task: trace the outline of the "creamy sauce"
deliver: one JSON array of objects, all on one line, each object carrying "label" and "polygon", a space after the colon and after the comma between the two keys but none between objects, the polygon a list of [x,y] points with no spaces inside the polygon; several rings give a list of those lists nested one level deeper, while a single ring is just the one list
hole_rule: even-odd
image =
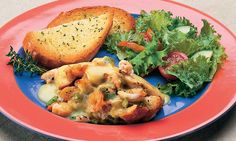
[{"label": "creamy sauce", "polygon": [[76,116],[81,115],[82,116],[87,114],[82,110],[80,109],[76,111],[75,111],[69,116],[68,117],[68,118],[72,116]]},{"label": "creamy sauce", "polygon": [[164,105],[169,103],[170,101],[170,97],[168,95],[160,93],[159,95],[161,96],[164,101]]},{"label": "creamy sauce", "polygon": [[43,102],[46,103],[52,98],[55,96],[57,96],[58,89],[55,84],[49,83],[50,84],[45,84],[40,87],[38,94],[39,99]]},{"label": "creamy sauce", "polygon": [[110,74],[115,73],[115,72],[112,66],[92,66],[88,67],[86,71],[86,75],[88,79],[92,84],[98,85],[101,84],[104,77],[105,72],[106,74]]},{"label": "creamy sauce", "polygon": [[[52,105],[52,112],[58,115],[77,121],[84,122],[88,122],[93,119],[100,120],[104,120],[108,115],[115,119],[120,118],[129,122],[129,116],[135,121],[136,115],[135,111],[128,111],[128,104],[135,106],[139,106],[139,103],[133,103],[136,102],[144,102],[144,97],[157,96],[157,95],[161,96],[166,105],[170,100],[169,96],[161,93],[157,88],[153,86],[144,79],[134,74],[128,74],[119,73],[119,69],[115,67],[110,64],[99,62],[101,60],[96,60],[96,63],[89,65],[83,73],[83,77],[79,76],[80,80],[74,82],[74,86],[68,85],[71,87],[75,87],[66,93],[61,92],[55,83],[56,82],[43,85],[39,88],[38,96],[40,100],[46,103],[55,96],[59,96],[59,98],[65,98],[63,102],[59,100],[58,103],[65,107],[58,108]],[[69,80],[69,76],[74,76],[73,71],[59,71],[62,73],[57,73],[57,79],[60,75],[60,82],[65,80]],[[134,92],[130,91],[125,91],[132,89],[139,90]],[[156,110],[154,106],[153,108],[149,109],[151,112]],[[65,100],[67,96],[70,97],[69,100]],[[141,106],[148,107],[145,104]],[[145,95],[141,95],[143,91]],[[110,97],[115,94],[113,98]],[[70,70],[69,66],[64,66],[69,68]],[[72,80],[70,84],[73,84]],[[123,90],[125,93],[121,93]],[[124,116],[126,113],[128,116]]]}]

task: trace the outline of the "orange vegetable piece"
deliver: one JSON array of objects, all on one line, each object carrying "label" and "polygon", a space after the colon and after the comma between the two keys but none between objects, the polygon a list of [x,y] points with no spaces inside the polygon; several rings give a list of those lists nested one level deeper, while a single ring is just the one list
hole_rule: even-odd
[{"label": "orange vegetable piece", "polygon": [[118,46],[121,47],[126,47],[131,49],[137,52],[140,52],[144,50],[145,48],[145,47],[136,43],[132,42],[124,41],[122,41],[118,43]]}]

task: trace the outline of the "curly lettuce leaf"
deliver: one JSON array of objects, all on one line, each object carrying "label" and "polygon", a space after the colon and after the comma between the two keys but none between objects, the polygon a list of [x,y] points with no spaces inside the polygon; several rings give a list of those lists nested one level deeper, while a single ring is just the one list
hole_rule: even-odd
[{"label": "curly lettuce leaf", "polygon": [[214,76],[218,68],[222,65],[224,60],[225,60],[227,56],[224,50],[224,48],[220,43],[221,36],[218,34],[216,32],[212,25],[211,26],[207,20],[202,20],[203,22],[203,26],[201,30],[200,34],[198,38],[198,46],[201,46],[202,50],[211,50],[213,51],[213,55],[211,59],[212,63],[212,70],[210,74],[210,75],[211,80]]},{"label": "curly lettuce leaf", "polygon": [[190,59],[174,65],[167,71],[169,75],[170,74],[176,76],[180,81],[184,83],[190,88],[197,88],[203,84],[204,82],[208,82],[212,80],[209,78],[211,70],[211,66],[212,62],[207,60],[207,58],[203,56],[200,56],[195,59],[197,60],[191,59]]},{"label": "curly lettuce leaf", "polygon": [[215,30],[212,25],[209,24],[207,20],[203,20],[203,24],[204,24],[201,30],[201,32],[198,39],[199,46],[202,46],[202,48],[208,50],[212,50],[214,51],[213,55],[213,59],[215,59],[218,64],[222,64],[224,60],[227,56],[224,51],[224,47],[220,44],[221,35],[217,34]]},{"label": "curly lettuce leaf", "polygon": [[117,33],[110,35],[106,38],[106,40],[104,44],[106,45],[105,48],[110,52],[116,54],[120,61],[121,60],[130,60],[135,57],[138,53],[132,50],[133,49],[126,48],[122,48],[117,46],[117,44],[121,41],[125,41],[134,42],[140,44],[144,44],[144,39],[142,35],[133,31],[128,31],[130,32],[122,33]]},{"label": "curly lettuce leaf", "polygon": [[169,47],[171,45],[175,43],[178,43],[182,41],[187,39],[187,35],[179,31],[175,30],[173,31],[166,31],[163,35],[161,39],[162,39],[162,43],[165,47]]},{"label": "curly lettuce leaf", "polygon": [[172,30],[174,31],[169,31],[165,32],[164,36],[162,38],[162,43],[165,48],[169,48],[169,52],[171,52],[176,51],[185,53],[187,56],[191,56],[192,55],[200,50],[201,50],[200,47],[196,41],[196,39],[190,38],[189,38],[187,34],[181,32],[176,30]]},{"label": "curly lettuce leaf", "polygon": [[194,96],[197,92],[206,82],[210,82],[213,78],[218,68],[223,62],[227,56],[226,55],[223,47],[220,43],[220,35],[216,33],[213,27],[205,20],[203,20],[203,26],[200,34],[195,40],[187,38],[179,42],[172,43],[172,44],[168,46],[172,49],[169,50],[175,50],[180,51],[186,53],[190,57],[199,51],[206,50],[213,50],[213,55],[210,59],[203,56],[200,56],[195,60],[191,58],[188,60],[172,66],[172,67],[166,72],[175,76],[180,80],[175,82],[171,82],[164,85],[160,85],[158,86],[162,92],[171,95],[181,96],[185,97],[189,97]]},{"label": "curly lettuce leaf", "polygon": [[226,56],[225,52],[224,54],[224,49],[220,43],[219,44],[220,39],[220,35],[218,34],[216,34],[216,32],[212,26],[205,20],[203,20],[203,27],[202,27],[200,35],[194,38],[190,37],[186,34],[183,33],[179,31],[174,30],[165,32],[165,33],[162,38],[162,44],[166,47],[170,48],[169,52],[175,51],[179,51],[184,53],[190,57],[196,53],[203,50],[213,50],[214,52],[214,56],[213,58],[217,59],[217,63],[223,63],[221,62]]},{"label": "curly lettuce leaf", "polygon": [[172,44],[170,48],[171,48],[170,51],[170,52],[175,51],[183,52],[184,53],[189,57],[191,56],[200,50],[201,50],[200,47],[201,46],[198,46],[194,39],[185,39],[187,40],[183,40],[183,41]]},{"label": "curly lettuce leaf", "polygon": [[150,26],[150,22],[151,18],[150,14],[146,12],[143,10],[139,13],[141,14],[139,16],[136,20],[136,31],[139,32],[146,32],[147,30]]},{"label": "curly lettuce leaf", "polygon": [[[171,95],[175,95],[179,96],[190,97],[195,95],[199,89],[201,89],[204,83],[208,82],[212,80],[217,70],[222,63],[226,56],[224,49],[220,43],[220,35],[216,33],[212,25],[211,25],[205,20],[203,20],[203,26],[199,35],[197,35],[197,28],[187,19],[183,17],[177,17],[173,18],[171,12],[166,12],[162,10],[156,10],[149,13],[142,11],[140,16],[136,19],[136,32],[133,31],[121,34],[117,33],[109,36],[106,40],[107,50],[113,53],[117,54],[120,60],[125,59],[131,62],[137,75],[146,75],[150,72],[156,67],[165,65],[167,63],[161,59],[170,52],[177,51],[182,52],[186,54],[190,59],[189,60],[172,66],[167,72],[168,73],[176,76],[178,80],[168,83],[164,85],[159,85],[160,90],[164,93]],[[145,50],[139,53],[137,53],[132,50],[128,48],[122,48],[115,46],[121,41],[128,41],[137,43],[141,45],[145,46]],[[154,32],[153,40],[149,42],[144,41],[143,36],[139,33],[144,32],[150,27]],[[210,50],[214,52],[210,59],[203,56],[200,56],[194,59],[191,59],[192,56],[200,51],[205,51]],[[163,51],[157,51],[158,42],[162,44]]]},{"label": "curly lettuce leaf", "polygon": [[149,13],[145,12],[146,11],[141,11],[140,16],[137,18],[136,23],[136,28],[137,32],[144,32],[149,28],[150,28],[155,31],[160,32],[163,30],[166,30],[169,25],[171,25],[172,21],[172,13],[164,11],[165,10],[154,10]]},{"label": "curly lettuce leaf", "polygon": [[184,17],[180,17],[179,16],[175,17],[172,21],[172,24],[169,26],[168,27],[169,30],[171,31],[179,27],[188,26],[190,27],[190,31],[187,33],[189,37],[193,38],[197,36],[197,27],[194,26],[189,20]]},{"label": "curly lettuce leaf", "polygon": [[166,85],[160,85],[160,84],[157,86],[160,90],[161,92],[171,96],[189,97],[191,97],[195,96],[202,86],[201,86],[194,88],[190,89],[192,88],[190,88],[184,83],[178,80],[178,81],[173,82],[165,84]]},{"label": "curly lettuce leaf", "polygon": [[220,35],[216,33],[216,31],[212,25],[210,25],[210,24],[207,20],[203,19],[202,22],[203,20],[203,26],[200,33],[200,36],[206,36],[210,37],[208,36],[216,37],[216,38],[220,36]]},{"label": "curly lettuce leaf", "polygon": [[154,35],[152,41],[147,43],[145,46],[146,46],[145,50],[141,52],[134,58],[129,62],[133,65],[134,72],[138,75],[147,75],[150,71],[158,66],[162,65],[163,63],[163,62],[162,58],[167,55],[167,50],[157,51],[158,43],[157,39]]},{"label": "curly lettuce leaf", "polygon": [[171,95],[186,97],[191,97],[197,94],[197,91],[199,91],[205,83],[211,81],[210,75],[211,71],[211,66],[212,62],[208,61],[204,56],[199,56],[199,57],[195,59],[197,60],[191,59],[188,60],[172,66],[168,72],[168,73],[173,75],[180,79],[179,80],[162,85],[159,84],[158,87],[162,92],[166,94]]}]

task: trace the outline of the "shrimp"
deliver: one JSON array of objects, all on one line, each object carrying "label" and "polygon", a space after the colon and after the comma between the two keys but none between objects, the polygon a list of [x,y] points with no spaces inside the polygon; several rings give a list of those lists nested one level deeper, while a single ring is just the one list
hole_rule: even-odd
[{"label": "shrimp", "polygon": [[133,68],[133,67],[129,62],[125,60],[121,60],[119,63],[119,70],[123,73],[129,75],[134,73]]},{"label": "shrimp", "polygon": [[118,94],[121,98],[126,99],[131,102],[136,102],[143,101],[145,97],[147,94],[142,88],[132,88],[134,89],[130,89],[127,91],[118,91]]},{"label": "shrimp", "polygon": [[145,106],[141,106],[133,105],[132,106],[127,108],[119,115],[120,117],[121,118],[127,122],[130,123],[142,120],[143,121],[147,121],[154,117],[157,114],[155,113],[161,109],[163,105],[163,101],[161,97],[159,96],[148,96],[144,98],[144,100]]},{"label": "shrimp", "polygon": [[142,120],[148,112],[148,108],[144,107],[140,107],[136,105],[132,105],[134,106],[128,107],[127,110],[126,108],[124,112],[120,114],[120,118],[127,122],[128,123],[132,123]]},{"label": "shrimp", "polygon": [[63,89],[65,87],[69,85],[77,78],[82,77],[85,72],[86,69],[89,65],[89,63],[80,63],[78,64],[64,65],[64,66],[54,69],[44,73],[41,77],[41,79],[45,80],[48,83],[55,83],[56,85],[59,89]]},{"label": "shrimp", "polygon": [[75,81],[74,85],[79,89],[81,95],[82,94],[87,94],[91,93],[94,89],[92,85],[89,80],[85,77],[81,78],[83,79],[79,79]]},{"label": "shrimp", "polygon": [[164,94],[157,88],[153,86],[144,79],[139,76],[138,76],[134,74],[132,75],[126,75],[124,78],[124,80],[128,86],[132,88],[141,87],[149,94],[147,95],[159,96],[163,99],[165,104],[168,103],[168,102],[170,98],[169,96]]},{"label": "shrimp", "polygon": [[65,101],[67,101],[71,99],[74,95],[75,94],[80,91],[79,90],[79,89],[73,86],[69,86],[71,87],[66,87],[61,90],[59,94],[60,97]]},{"label": "shrimp", "polygon": [[65,117],[70,115],[73,111],[72,107],[67,103],[65,102],[59,102],[61,103],[56,102],[51,105],[52,107],[52,113],[56,114],[57,115]]},{"label": "shrimp", "polygon": [[109,82],[112,82],[115,86],[115,87],[119,89],[120,87],[121,89],[122,83],[122,79],[121,78],[122,76],[116,73],[113,74],[109,74],[105,73],[104,76],[105,80]]},{"label": "shrimp", "polygon": [[54,76],[57,70],[58,69],[55,69],[48,71],[42,74],[41,79],[45,80],[47,84],[48,83],[52,83],[54,80]]},{"label": "shrimp", "polygon": [[97,112],[103,109],[101,108],[105,105],[104,96],[99,90],[96,90],[88,96],[88,102],[87,100],[88,107],[89,108],[87,108],[89,112]]}]

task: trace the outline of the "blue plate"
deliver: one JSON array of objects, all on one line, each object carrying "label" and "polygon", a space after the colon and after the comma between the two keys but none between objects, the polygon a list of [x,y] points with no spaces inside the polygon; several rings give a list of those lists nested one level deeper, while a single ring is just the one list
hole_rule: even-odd
[{"label": "blue plate", "polygon": [[[30,74],[29,73],[25,73],[22,75],[15,75],[15,79],[16,79],[18,85],[24,94],[32,101],[36,104],[44,109],[46,108],[46,105],[42,102],[39,99],[37,95],[40,86],[44,84],[44,81],[37,75],[30,76]],[[157,120],[168,116],[172,114],[174,114],[184,109],[192,104],[200,98],[207,88],[208,88],[209,84],[207,84],[200,90],[196,96],[189,98],[175,97],[171,97],[170,101],[168,104],[164,105],[161,111],[155,116],[153,120]],[[144,77],[148,82],[155,86],[159,83],[163,84],[166,83],[165,78],[161,77],[157,70],[152,72],[148,76]],[[103,49],[101,49],[94,58],[108,56],[114,59],[115,60],[115,64],[117,65],[119,61],[116,55],[110,53]],[[21,48],[18,53],[22,56],[24,56],[24,50]],[[138,15],[134,14],[133,15],[136,19]]]}]

